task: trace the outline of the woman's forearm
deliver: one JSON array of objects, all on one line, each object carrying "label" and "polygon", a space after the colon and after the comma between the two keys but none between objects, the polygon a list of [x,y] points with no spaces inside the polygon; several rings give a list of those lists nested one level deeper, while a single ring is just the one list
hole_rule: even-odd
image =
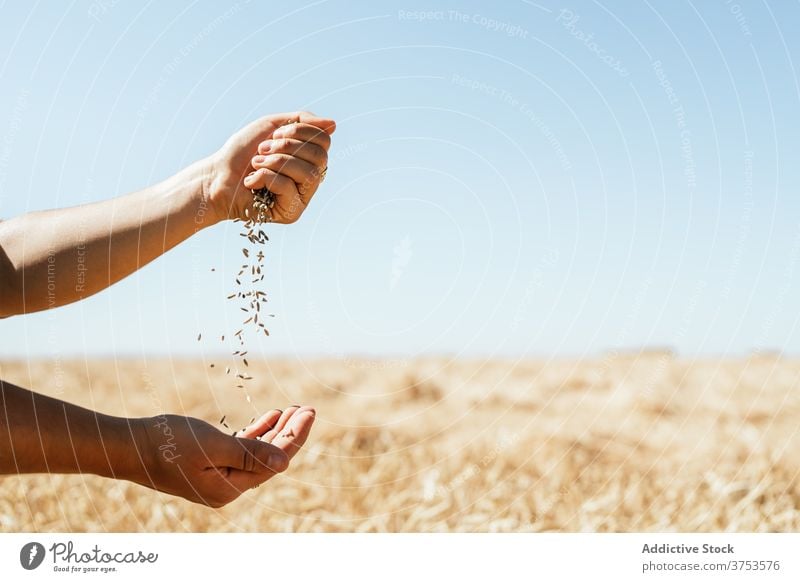
[{"label": "woman's forearm", "polygon": [[218,151],[161,183],[115,199],[67,209],[33,213],[0,223],[0,318],[47,309],[70,303],[98,292],[125,277],[189,237],[199,229],[229,218],[246,219],[254,201],[250,189],[267,188],[277,197],[268,219],[288,225],[299,218],[324,177],[331,134],[335,131],[335,121],[304,112],[292,112],[266,116],[249,124],[232,135]]},{"label": "woman's forearm", "polygon": [[0,474],[49,473],[90,473],[103,476],[139,481],[144,471],[139,447],[141,426],[139,421],[120,418],[99,413],[18,387],[0,380]]},{"label": "woman's forearm", "polygon": [[60,210],[31,213],[5,222],[0,222],[0,243],[3,277],[8,279],[0,286],[0,317],[43,310],[73,302],[96,293],[120,280],[175,246],[200,229],[213,223],[216,219],[205,202],[204,184],[207,179],[207,163],[201,160],[165,181],[137,192],[106,201]]}]

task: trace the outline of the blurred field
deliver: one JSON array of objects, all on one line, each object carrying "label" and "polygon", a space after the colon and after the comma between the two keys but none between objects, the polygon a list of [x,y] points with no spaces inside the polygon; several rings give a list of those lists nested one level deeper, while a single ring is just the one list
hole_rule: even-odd
[{"label": "blurred field", "polygon": [[87,476],[29,476],[0,478],[0,531],[800,531],[800,437],[800,361],[765,356],[726,361],[674,359],[669,353],[654,352],[581,361],[426,360],[410,361],[328,360],[251,362],[255,385],[252,406],[219,372],[200,361],[1,362],[0,378],[113,414],[144,417],[165,411],[195,415],[215,424],[224,413],[232,426],[245,424],[256,412],[297,402],[316,404],[319,419],[309,442],[286,473],[221,510],[208,509],[128,483]]}]

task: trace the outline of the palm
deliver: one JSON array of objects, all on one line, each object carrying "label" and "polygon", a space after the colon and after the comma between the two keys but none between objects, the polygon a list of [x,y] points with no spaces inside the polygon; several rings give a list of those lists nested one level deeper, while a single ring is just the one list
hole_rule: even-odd
[{"label": "palm", "polygon": [[[261,484],[284,469],[306,441],[314,421],[314,412],[312,408],[291,407],[285,411],[274,410],[266,414],[238,434],[236,438],[222,432],[208,423],[196,418],[173,415],[157,417],[158,423],[146,423],[147,439],[154,458],[147,470],[147,476],[141,484],[197,502],[217,507],[224,505],[235,499],[248,489]],[[253,451],[259,450],[261,454],[268,448],[278,448],[285,453],[283,465],[275,470],[268,469],[263,454],[257,462]],[[257,444],[252,439],[256,439],[271,445]]]},{"label": "palm", "polygon": [[223,209],[224,215],[232,217],[243,217],[245,208],[248,208],[252,200],[251,192],[242,184],[244,177],[253,171],[251,164],[252,157],[256,154],[260,143],[271,138],[273,133],[280,125],[270,118],[264,118],[251,123],[229,138],[219,152],[219,160],[217,166],[215,190],[222,199],[211,202]]},{"label": "palm", "polygon": [[314,420],[314,414],[307,414],[310,408],[293,406],[284,411],[274,410],[266,414],[249,426],[240,431],[237,435],[243,438],[255,438],[274,445],[286,452],[290,460],[294,457],[298,450],[303,445]]}]

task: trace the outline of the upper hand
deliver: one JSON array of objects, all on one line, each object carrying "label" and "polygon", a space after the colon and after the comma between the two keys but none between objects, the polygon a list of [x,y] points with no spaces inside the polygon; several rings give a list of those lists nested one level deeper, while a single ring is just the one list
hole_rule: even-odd
[{"label": "upper hand", "polygon": [[276,195],[276,203],[272,213],[273,222],[292,223],[299,218],[319,185],[322,177],[321,172],[326,168],[331,136],[336,127],[334,120],[320,117],[308,112],[294,112],[269,115],[249,124],[230,137],[219,151],[211,157],[211,164],[205,195],[218,220],[229,218],[245,218],[245,208],[252,212],[252,189],[267,188]]}]

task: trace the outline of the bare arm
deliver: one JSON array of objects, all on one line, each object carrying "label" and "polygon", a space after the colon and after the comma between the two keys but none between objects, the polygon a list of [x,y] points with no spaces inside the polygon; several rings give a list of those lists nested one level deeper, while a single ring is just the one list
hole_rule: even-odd
[{"label": "bare arm", "polygon": [[110,477],[114,476],[133,480],[142,473],[143,464],[136,446],[142,430],[138,423],[98,413],[52,398],[29,391],[0,380],[0,474],[29,473],[89,473]]},{"label": "bare arm", "polygon": [[250,124],[232,136],[217,153],[195,163],[163,182],[118,198],[72,208],[32,213],[0,223],[0,317],[33,312],[64,305],[94,294],[122,279],[180,243],[200,229],[228,218],[242,217],[252,201],[249,188],[268,187],[278,196],[274,220],[289,224],[299,218],[320,182],[320,170],[327,164],[327,152],[335,125],[333,121],[300,112],[267,116]]},{"label": "bare arm", "polygon": [[184,240],[200,229],[213,223],[203,198],[204,162],[198,162],[165,181],[140,191],[117,198],[72,208],[32,213],[0,223],[0,247],[5,256],[6,272],[2,275],[12,284],[7,287],[0,303],[0,316],[27,313],[68,304],[98,292],[132,273]]}]

